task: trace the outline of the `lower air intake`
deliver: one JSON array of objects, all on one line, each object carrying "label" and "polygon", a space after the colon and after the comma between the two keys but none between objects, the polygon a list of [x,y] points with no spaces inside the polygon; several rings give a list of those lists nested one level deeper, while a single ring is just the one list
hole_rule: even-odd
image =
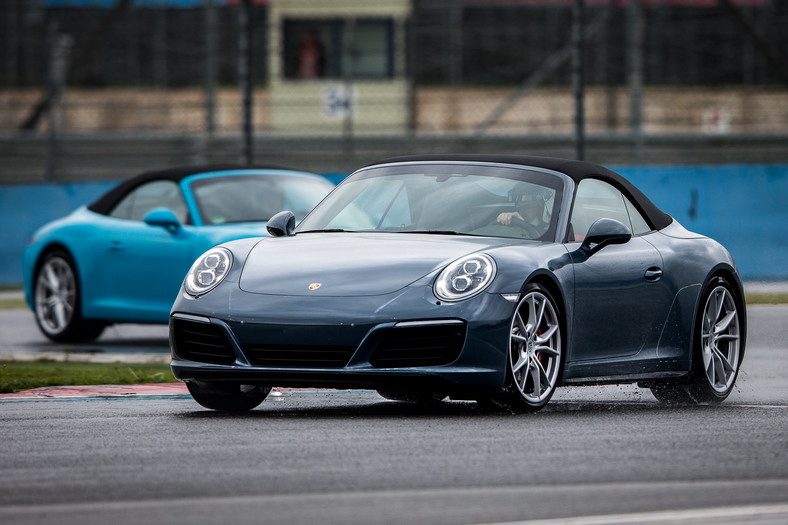
[{"label": "lower air intake", "polygon": [[175,354],[182,359],[212,364],[231,364],[235,362],[235,354],[223,329],[219,326],[206,323],[194,322],[176,318],[172,320],[172,329],[173,345]]},{"label": "lower air intake", "polygon": [[378,368],[392,368],[437,366],[450,364],[458,358],[464,344],[466,333],[466,324],[455,323],[418,326],[394,327],[381,332],[382,338],[372,355],[369,363]]}]

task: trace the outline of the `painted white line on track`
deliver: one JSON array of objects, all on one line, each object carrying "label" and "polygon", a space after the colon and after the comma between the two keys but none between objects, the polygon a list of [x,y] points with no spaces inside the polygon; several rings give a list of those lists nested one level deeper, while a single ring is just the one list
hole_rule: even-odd
[{"label": "painted white line on track", "polygon": [[778,409],[788,409],[788,405],[782,405],[766,404],[762,405],[754,404],[730,404],[723,406],[727,406],[739,408],[755,408]]},{"label": "painted white line on track", "polygon": [[649,512],[614,515],[607,515],[569,518],[536,520],[494,523],[485,525],[612,525],[657,524],[713,524],[768,523],[783,524],[788,523],[788,504],[746,506]]}]

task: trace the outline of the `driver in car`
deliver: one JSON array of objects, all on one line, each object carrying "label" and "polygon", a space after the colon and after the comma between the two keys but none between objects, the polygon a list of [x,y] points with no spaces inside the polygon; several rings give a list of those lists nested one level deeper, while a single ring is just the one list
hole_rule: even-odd
[{"label": "driver in car", "polygon": [[548,224],[544,219],[545,200],[539,195],[531,193],[529,194],[522,194],[513,196],[516,211],[512,212],[504,212],[498,215],[497,222],[501,224],[508,225],[512,224],[512,219],[518,219],[533,226],[538,232],[543,233],[547,230]]}]

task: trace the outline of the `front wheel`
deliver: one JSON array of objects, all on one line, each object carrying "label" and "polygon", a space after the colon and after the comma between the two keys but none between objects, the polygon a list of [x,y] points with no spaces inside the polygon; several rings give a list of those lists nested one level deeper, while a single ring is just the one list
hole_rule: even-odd
[{"label": "front wheel", "polygon": [[107,325],[101,322],[82,319],[80,309],[80,291],[75,264],[69,254],[61,250],[55,250],[46,255],[36,273],[34,284],[34,309],[38,325],[44,335],[53,341],[62,342],[89,342],[95,340]]},{"label": "front wheel", "polygon": [[679,381],[658,383],[651,386],[652,393],[660,402],[685,404],[719,403],[728,397],[733,388],[743,355],[743,335],[739,307],[741,303],[732,286],[723,277],[716,277],[706,286],[695,322],[695,333],[690,377],[685,380]]},{"label": "front wheel", "polygon": [[527,288],[513,315],[511,323],[508,350],[506,384],[502,392],[488,400],[481,400],[483,404],[491,403],[520,412],[535,412],[547,404],[555,391],[558,383],[563,353],[561,319],[558,306],[548,291],[539,285],[533,284]]},{"label": "front wheel", "polygon": [[265,387],[257,385],[233,384],[222,384],[216,385],[188,382],[187,387],[190,394],[195,401],[202,406],[209,409],[226,412],[243,412],[251,410],[260,405],[271,391],[271,387]]}]

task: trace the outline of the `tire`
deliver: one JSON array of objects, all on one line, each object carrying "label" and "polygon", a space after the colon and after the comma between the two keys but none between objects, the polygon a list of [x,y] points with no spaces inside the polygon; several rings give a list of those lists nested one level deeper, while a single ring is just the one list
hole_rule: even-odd
[{"label": "tire", "polygon": [[728,281],[721,277],[715,277],[705,286],[694,323],[694,337],[692,347],[692,363],[689,375],[686,379],[662,382],[651,385],[652,394],[661,402],[669,404],[718,404],[728,397],[734,386],[743,356],[744,345],[740,315],[742,301]]},{"label": "tire", "polygon": [[432,405],[440,403],[446,398],[446,394],[425,390],[417,390],[413,391],[397,390],[380,389],[376,391],[380,396],[388,400],[406,403],[413,403],[425,405]]},{"label": "tire", "polygon": [[271,391],[271,387],[265,387],[257,385],[230,384],[208,385],[200,383],[188,382],[187,387],[192,398],[203,407],[213,410],[225,412],[245,412],[253,409],[261,404]]},{"label": "tire", "polygon": [[82,319],[81,313],[81,299],[79,282],[76,267],[71,256],[63,250],[54,250],[45,255],[37,269],[34,281],[34,310],[37,323],[43,334],[48,338],[57,342],[89,342],[97,339],[107,325],[103,322]]},{"label": "tire", "polygon": [[532,284],[527,287],[522,298],[514,312],[511,324],[507,355],[506,383],[501,393],[489,399],[482,399],[478,402],[484,407],[497,406],[518,412],[536,412],[547,404],[554,393],[559,381],[564,352],[563,339],[562,314],[551,294],[543,287],[537,284]]}]

